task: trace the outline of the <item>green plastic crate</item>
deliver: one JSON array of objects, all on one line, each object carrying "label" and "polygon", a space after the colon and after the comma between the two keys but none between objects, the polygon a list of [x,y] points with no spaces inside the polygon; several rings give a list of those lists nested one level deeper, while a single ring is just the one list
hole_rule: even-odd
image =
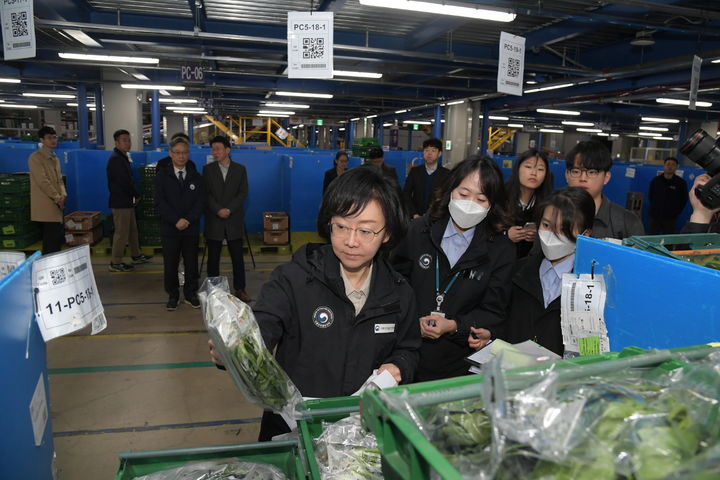
[{"label": "green plastic crate", "polygon": [[255,443],[210,447],[205,447],[138,452],[124,452],[120,454],[120,465],[114,480],[130,480],[136,477],[178,467],[190,462],[194,462],[235,458],[242,461],[270,464],[282,470],[288,478],[298,480],[305,479],[305,473],[300,460],[298,445],[295,440]]},{"label": "green plastic crate", "polygon": [[[462,476],[438,449],[421,434],[416,425],[387,407],[380,397],[378,390],[369,390],[363,393],[361,401],[363,424],[375,434],[382,454],[384,478],[388,480],[402,479],[407,480],[438,478],[449,480],[463,480]],[[567,370],[580,378],[598,373],[602,370],[613,371],[631,366],[649,365],[647,357],[639,355],[649,352],[637,347],[629,347],[618,353],[582,357],[556,362],[556,368],[561,369],[579,365],[586,365],[583,369]],[[481,395],[482,375],[474,375],[426,383],[433,387],[424,391],[436,393],[431,397],[425,396],[423,404],[430,405],[477,397]],[[653,365],[669,370],[683,366],[682,362],[675,357],[678,352],[690,355],[705,356],[712,348],[704,345],[657,352],[653,358]],[[548,365],[538,365],[531,367],[514,370],[514,372],[527,372],[526,381],[534,382],[532,372],[545,370]],[[401,386],[383,391],[392,395],[413,394],[409,387]],[[411,386],[416,389],[420,384]]]},{"label": "green plastic crate", "polygon": [[0,209],[23,208],[27,208],[30,204],[30,196],[22,194],[2,194],[0,197]]},{"label": "green plastic crate", "polygon": [[31,218],[31,213],[29,205],[28,206],[10,209],[6,208],[0,209],[0,223],[8,223],[29,222]]},{"label": "green plastic crate", "polygon": [[41,235],[38,231],[25,234],[21,235],[1,236],[2,248],[19,249],[24,249],[37,242],[41,239]]},{"label": "green plastic crate", "polygon": [[681,260],[687,260],[688,255],[693,254],[701,254],[720,253],[720,234],[714,233],[707,234],[682,234],[647,236],[635,236],[627,238],[623,240],[623,245],[630,246],[642,250]]},{"label": "green plastic crate", "polygon": [[30,179],[28,173],[13,173],[11,174],[4,174],[0,175],[0,193],[4,194],[13,193],[30,193]]},{"label": "green plastic crate", "polygon": [[160,235],[139,235],[139,242],[141,246],[162,246],[162,240]]},{"label": "green plastic crate", "polygon": [[33,233],[39,235],[41,234],[40,228],[37,223],[33,222],[22,222],[18,223],[8,223],[0,224],[0,234],[4,236],[13,235],[20,235],[31,234]]}]

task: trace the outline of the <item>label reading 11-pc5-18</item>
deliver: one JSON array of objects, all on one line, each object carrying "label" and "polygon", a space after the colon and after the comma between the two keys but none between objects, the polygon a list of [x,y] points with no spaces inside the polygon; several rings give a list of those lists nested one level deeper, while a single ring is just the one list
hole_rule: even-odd
[{"label": "label reading 11-pc5-18", "polygon": [[97,288],[87,245],[78,247],[45,257],[41,257],[33,263],[33,285],[36,303],[36,318],[41,332],[45,341],[74,332],[92,323],[92,334],[102,331],[107,324]]}]

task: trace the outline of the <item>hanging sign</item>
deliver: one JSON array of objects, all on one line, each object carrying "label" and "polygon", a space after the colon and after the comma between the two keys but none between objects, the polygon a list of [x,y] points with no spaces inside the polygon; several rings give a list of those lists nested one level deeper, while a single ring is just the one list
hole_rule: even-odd
[{"label": "hanging sign", "polygon": [[702,59],[695,54],[693,58],[690,87],[689,106],[689,110],[696,110],[696,105],[698,94],[699,85],[701,68],[702,64]]},{"label": "hanging sign", "polygon": [[287,26],[288,46],[288,78],[303,78],[328,79],[333,77],[333,12],[288,12]]},{"label": "hanging sign", "polygon": [[275,135],[283,141],[288,138],[289,134],[284,128],[281,127],[276,130]]},{"label": "hanging sign", "polygon": [[88,244],[43,257],[34,261],[32,274],[36,305],[36,318],[43,338],[46,342],[54,338],[71,333],[92,323],[92,335],[106,329],[107,323],[93,273]]},{"label": "hanging sign", "polygon": [[36,56],[36,47],[34,23],[34,12],[32,0],[2,0],[0,12],[0,18],[2,22],[3,47],[4,51],[4,61],[27,58],[32,58]]},{"label": "hanging sign", "polygon": [[507,33],[508,32],[501,32],[499,48],[499,54],[497,84],[497,91],[503,93],[514,95],[521,96],[523,92],[524,64],[525,42],[525,38]]}]

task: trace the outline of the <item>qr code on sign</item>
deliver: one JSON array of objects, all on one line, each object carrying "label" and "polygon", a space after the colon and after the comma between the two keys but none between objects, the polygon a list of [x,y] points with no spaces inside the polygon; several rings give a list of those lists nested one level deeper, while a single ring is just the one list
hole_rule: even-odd
[{"label": "qr code on sign", "polygon": [[53,287],[54,286],[64,283],[66,280],[66,274],[64,268],[57,268],[59,269],[50,270],[50,276]]},{"label": "qr code on sign", "polygon": [[28,36],[28,21],[27,12],[24,11],[22,12],[11,13],[11,20],[12,36],[16,38],[19,37]]},{"label": "qr code on sign", "polygon": [[322,58],[325,52],[325,47],[324,38],[320,37],[315,38],[303,38],[303,59],[315,59]]},{"label": "qr code on sign", "polygon": [[518,77],[520,72],[520,60],[515,58],[508,58],[508,64],[507,73],[508,77]]}]

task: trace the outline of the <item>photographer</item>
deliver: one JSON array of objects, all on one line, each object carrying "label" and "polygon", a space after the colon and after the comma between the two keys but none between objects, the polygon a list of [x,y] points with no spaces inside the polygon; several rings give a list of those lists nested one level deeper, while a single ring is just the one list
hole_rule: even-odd
[{"label": "photographer", "polygon": [[695,192],[697,187],[704,185],[712,178],[707,174],[702,174],[696,178],[692,189],[690,190],[689,197],[693,212],[688,222],[683,229],[683,233],[720,233],[720,219],[719,217],[720,207],[715,209],[709,209],[701,203]]}]

